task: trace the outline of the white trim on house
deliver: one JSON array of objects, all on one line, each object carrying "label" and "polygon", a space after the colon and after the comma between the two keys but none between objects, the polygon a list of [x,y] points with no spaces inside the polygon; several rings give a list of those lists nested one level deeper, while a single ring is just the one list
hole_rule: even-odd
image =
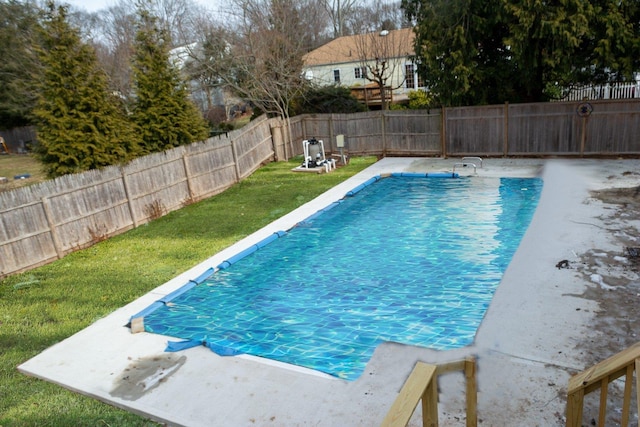
[{"label": "white trim on house", "polygon": [[[388,64],[390,72],[389,79],[386,86],[393,88],[393,100],[396,102],[408,99],[407,95],[410,91],[423,88],[419,84],[417,69],[412,61],[414,36],[412,28],[407,28],[388,32],[340,37],[303,56],[304,66],[303,73],[308,80],[319,86],[325,86],[338,84],[347,87],[360,87],[373,83],[363,76],[362,69],[369,70],[376,67],[376,53],[382,50],[386,60],[393,63]],[[407,87],[405,81],[406,65],[414,65],[414,73],[410,78],[413,82],[412,87]],[[337,71],[340,77],[337,83],[335,76]]]}]

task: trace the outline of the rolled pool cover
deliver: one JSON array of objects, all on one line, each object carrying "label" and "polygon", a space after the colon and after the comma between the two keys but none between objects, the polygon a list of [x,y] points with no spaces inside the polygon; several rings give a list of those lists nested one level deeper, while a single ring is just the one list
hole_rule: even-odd
[{"label": "rolled pool cover", "polygon": [[357,186],[353,189],[346,193],[346,196],[353,196],[363,189],[375,182],[381,179],[381,178],[380,174],[369,179],[363,183]]},{"label": "rolled pool cover", "polygon": [[228,259],[219,264],[216,268],[220,270],[227,268],[238,261],[270,243],[275,240],[287,234],[285,231],[277,231],[259,242],[253,245],[234,255]]},{"label": "rolled pool cover", "polygon": [[431,172],[427,173],[405,172],[397,172],[391,174],[391,176],[398,177],[409,177],[432,178],[459,178],[459,174],[454,172]]},{"label": "rolled pool cover", "polygon": [[159,299],[143,310],[130,317],[130,325],[134,319],[143,318],[150,313],[161,307],[175,298],[189,290],[195,286],[203,282],[215,272],[214,268],[209,268],[198,277],[190,280],[184,285],[172,292]]},{"label": "rolled pool cover", "polygon": [[233,349],[233,348],[210,342],[207,336],[181,341],[168,341],[167,346],[165,349],[166,352],[176,352],[203,345],[207,347],[215,353],[221,356],[232,356],[242,354],[244,353]]}]

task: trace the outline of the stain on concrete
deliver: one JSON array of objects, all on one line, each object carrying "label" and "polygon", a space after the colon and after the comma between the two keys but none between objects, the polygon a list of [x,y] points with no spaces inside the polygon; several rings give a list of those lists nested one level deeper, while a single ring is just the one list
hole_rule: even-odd
[{"label": "stain on concrete", "polygon": [[169,353],[138,359],[129,364],[125,370],[117,376],[114,382],[114,388],[110,393],[111,396],[120,398],[126,400],[136,400],[165,381],[181,367],[187,360],[186,356],[177,357],[175,354]]}]

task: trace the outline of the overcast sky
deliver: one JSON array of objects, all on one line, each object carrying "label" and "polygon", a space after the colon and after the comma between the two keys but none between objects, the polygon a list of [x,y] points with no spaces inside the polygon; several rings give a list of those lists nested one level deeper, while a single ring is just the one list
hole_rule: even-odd
[{"label": "overcast sky", "polygon": [[[62,0],[62,2],[70,4],[79,8],[82,8],[90,12],[95,12],[99,10],[105,9],[116,4],[118,0]],[[217,4],[217,0],[193,0],[197,3],[209,8],[213,9],[216,4]]]}]

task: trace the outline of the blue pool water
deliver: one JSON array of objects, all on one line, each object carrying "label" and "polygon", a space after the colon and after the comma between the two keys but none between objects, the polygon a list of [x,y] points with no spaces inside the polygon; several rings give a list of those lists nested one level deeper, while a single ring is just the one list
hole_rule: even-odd
[{"label": "blue pool water", "polygon": [[222,265],[222,269],[206,277],[144,313],[144,330],[187,340],[168,347],[174,350],[203,344],[222,355],[246,353],[317,370],[352,381],[359,376],[379,343],[389,341],[441,350],[457,348],[471,344],[503,274],[532,218],[542,186],[542,180],[533,178],[470,178],[448,179],[393,176],[381,179],[313,216],[249,255]]}]

